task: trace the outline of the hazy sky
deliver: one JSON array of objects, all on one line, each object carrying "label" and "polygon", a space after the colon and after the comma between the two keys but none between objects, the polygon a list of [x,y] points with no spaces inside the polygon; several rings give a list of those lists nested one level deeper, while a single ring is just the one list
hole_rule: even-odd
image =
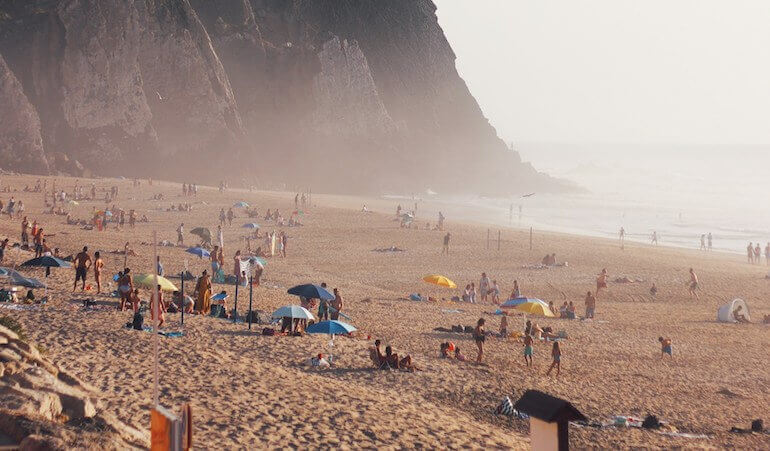
[{"label": "hazy sky", "polygon": [[751,144],[770,144],[770,0],[444,0],[436,0],[440,23],[457,56],[457,68],[500,136],[507,141]]}]

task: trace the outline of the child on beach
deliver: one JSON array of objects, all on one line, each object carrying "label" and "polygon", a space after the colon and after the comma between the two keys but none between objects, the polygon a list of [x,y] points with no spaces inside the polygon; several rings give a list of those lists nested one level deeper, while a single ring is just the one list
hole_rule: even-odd
[{"label": "child on beach", "polygon": [[455,349],[455,353],[454,355],[456,360],[465,362],[467,359],[460,351],[459,347],[456,347]]},{"label": "child on beach", "polygon": [[527,367],[532,366],[533,342],[532,335],[526,334],[524,338],[524,358]]},{"label": "child on beach", "polygon": [[674,357],[672,355],[672,340],[669,338],[665,338],[661,336],[657,339],[661,344],[661,358],[663,358],[667,353],[670,357]]},{"label": "child on beach", "polygon": [[476,359],[477,364],[482,362],[483,352],[483,344],[485,340],[485,333],[484,328],[485,320],[484,318],[480,318],[474,331],[473,336],[475,342],[478,348],[477,361]]},{"label": "child on beach", "polygon": [[560,373],[560,360],[561,354],[559,342],[555,341],[552,348],[552,355],[553,361],[549,369],[545,375],[549,375],[555,366],[556,370],[556,377],[558,377]]}]

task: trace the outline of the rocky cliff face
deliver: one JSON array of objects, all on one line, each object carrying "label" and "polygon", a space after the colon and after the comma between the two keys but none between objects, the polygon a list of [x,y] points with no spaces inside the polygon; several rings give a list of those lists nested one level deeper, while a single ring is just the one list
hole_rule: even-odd
[{"label": "rocky cliff face", "polygon": [[504,192],[514,179],[523,189],[548,186],[551,181],[524,163],[499,140],[456,71],[454,55],[439,26],[431,0],[119,0],[0,0],[0,54],[8,64],[0,66],[2,81],[0,96],[11,96],[19,106],[1,113],[16,119],[0,125],[0,165],[33,172],[72,170],[74,160],[95,173],[221,179],[226,170],[244,178],[302,186],[313,185],[317,191],[447,190],[473,192]]}]

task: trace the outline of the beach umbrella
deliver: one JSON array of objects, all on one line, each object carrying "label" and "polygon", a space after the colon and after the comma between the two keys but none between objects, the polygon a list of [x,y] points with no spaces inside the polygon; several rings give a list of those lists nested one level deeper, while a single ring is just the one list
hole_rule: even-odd
[{"label": "beach umbrella", "polygon": [[290,294],[303,297],[307,299],[320,299],[331,300],[335,299],[335,296],[327,291],[326,289],[318,285],[310,284],[306,284],[293,287],[286,291]]},{"label": "beach umbrella", "polygon": [[68,262],[52,256],[42,256],[40,257],[31,259],[21,264],[20,266],[27,267],[59,267],[68,268],[72,265]]},{"label": "beach umbrella", "polygon": [[227,299],[228,297],[227,293],[224,291],[221,292],[215,295],[211,296],[211,300],[216,301],[223,301]]},{"label": "beach umbrella", "polygon": [[28,288],[46,288],[46,284],[43,283],[33,278],[28,278],[24,276],[20,273],[12,269],[6,268],[0,268],[0,272],[3,278],[8,280],[7,281],[10,285],[21,286]]},{"label": "beach umbrella", "polygon": [[188,248],[185,252],[193,254],[198,256],[201,258],[206,257],[210,257],[210,253],[207,250],[200,247],[190,247],[192,248]]},{"label": "beach umbrella", "polygon": [[[155,286],[155,274],[138,274],[132,278],[134,285],[139,287],[151,289]],[[157,276],[158,278],[157,284],[161,286],[161,290],[166,291],[178,291],[178,288],[171,282],[163,276]]]},{"label": "beach umbrella", "polygon": [[234,204],[233,207],[238,208],[248,208],[249,206],[249,204],[243,201],[239,201]]},{"label": "beach umbrella", "polygon": [[542,301],[536,300],[540,302],[528,302],[520,304],[514,307],[515,309],[520,310],[526,312],[530,314],[543,316],[548,317],[554,317],[554,315],[551,311],[547,304]]},{"label": "beach umbrella", "polygon": [[444,276],[435,274],[431,275],[424,276],[422,280],[425,282],[432,284],[449,288],[456,288],[456,284],[452,281]]},{"label": "beach umbrella", "polygon": [[505,309],[510,308],[514,308],[519,305],[528,302],[541,302],[548,306],[544,303],[545,302],[535,298],[520,297],[516,298],[509,299],[504,302],[499,307]]},{"label": "beach umbrella", "polygon": [[315,318],[312,313],[303,307],[296,305],[288,305],[278,309],[272,314],[272,318],[281,318],[288,317],[293,319],[297,319],[314,320]]},{"label": "beach umbrella", "polygon": [[341,334],[347,334],[357,330],[354,326],[337,320],[332,320],[330,321],[322,321],[314,324],[307,327],[306,332],[309,334],[326,334],[330,335]]},{"label": "beach umbrella", "polygon": [[211,232],[208,228],[200,227],[196,227],[189,232],[192,234],[198,236],[203,240],[207,242],[210,242],[212,237]]},{"label": "beach umbrella", "polygon": [[261,228],[260,227],[258,224],[254,223],[247,223],[242,226],[242,228],[257,229]]}]

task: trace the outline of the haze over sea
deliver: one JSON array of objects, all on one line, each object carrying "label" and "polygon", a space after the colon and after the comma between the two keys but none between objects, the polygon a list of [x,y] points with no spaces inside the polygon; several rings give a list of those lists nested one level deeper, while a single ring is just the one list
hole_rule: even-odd
[{"label": "haze over sea", "polygon": [[[714,250],[744,254],[748,242],[760,242],[763,249],[770,240],[770,207],[767,201],[770,188],[770,146],[755,146],[613,145],[520,143],[515,146],[525,161],[530,161],[539,170],[559,178],[572,180],[586,191],[572,194],[553,194],[535,193],[532,197],[520,198],[528,192],[507,198],[493,198],[474,196],[447,198],[439,194],[422,196],[445,205],[444,214],[451,219],[461,219],[493,224],[570,233],[598,237],[617,238],[620,227],[625,227],[627,240],[650,243],[652,232],[657,230],[659,245],[693,248],[699,248],[701,234],[712,233]],[[523,210],[520,218],[518,208],[520,204]],[[510,205],[514,213],[509,220]]]}]

